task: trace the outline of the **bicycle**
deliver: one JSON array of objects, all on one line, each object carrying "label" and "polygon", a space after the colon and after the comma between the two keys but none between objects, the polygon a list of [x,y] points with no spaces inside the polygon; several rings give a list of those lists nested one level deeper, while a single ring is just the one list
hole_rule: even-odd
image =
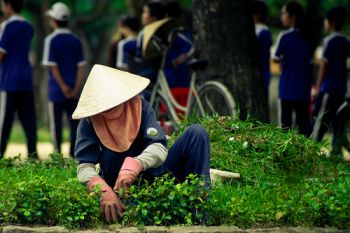
[{"label": "bicycle", "polygon": [[[208,65],[208,61],[194,59],[188,63],[188,67],[191,73],[190,83],[186,107],[177,102],[172,94],[163,69],[165,62],[167,50],[163,44],[157,46],[164,49],[161,65],[158,74],[157,80],[153,88],[150,99],[150,103],[157,114],[157,118],[161,124],[165,124],[169,125],[175,129],[179,126],[183,117],[189,117],[193,115],[201,116],[217,114],[221,116],[231,116],[236,114],[236,104],[229,90],[221,82],[215,81],[206,81],[201,85],[197,85],[197,72],[200,70],[205,70]],[[179,33],[183,30],[175,30],[171,36],[175,36],[175,33]],[[176,111],[182,111],[184,116],[180,116]],[[154,42],[158,42],[156,38]]]}]

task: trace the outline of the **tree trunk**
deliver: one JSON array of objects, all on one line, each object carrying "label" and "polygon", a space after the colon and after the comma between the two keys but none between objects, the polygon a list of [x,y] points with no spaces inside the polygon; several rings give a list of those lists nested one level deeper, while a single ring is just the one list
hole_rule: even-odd
[{"label": "tree trunk", "polygon": [[251,11],[250,1],[246,0],[193,0],[193,16],[194,24],[196,49],[199,50],[200,58],[209,60],[209,67],[205,72],[209,74],[208,76],[218,76],[223,77],[221,81],[227,86],[232,93],[238,105],[240,114],[240,118],[244,119],[249,115],[258,120],[267,121],[268,112],[267,105],[264,100],[263,80],[260,71],[259,58]]}]

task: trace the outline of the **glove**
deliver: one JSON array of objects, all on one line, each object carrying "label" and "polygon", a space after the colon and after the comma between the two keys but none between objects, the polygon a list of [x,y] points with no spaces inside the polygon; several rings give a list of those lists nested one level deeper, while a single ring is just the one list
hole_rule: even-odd
[{"label": "glove", "polygon": [[116,184],[114,187],[114,191],[117,192],[121,188],[126,189],[131,186],[131,185],[136,179],[139,174],[143,169],[142,165],[140,161],[131,157],[126,157],[122,166],[119,172],[119,173]]},{"label": "glove", "polygon": [[117,221],[117,212],[120,217],[124,216],[123,215],[123,211],[125,210],[125,207],[119,198],[103,179],[99,176],[95,176],[90,179],[87,185],[88,187],[89,192],[92,192],[96,185],[100,185],[100,186],[102,193],[100,203],[101,213],[104,214],[105,218],[108,223],[111,223],[111,217],[113,221]]}]

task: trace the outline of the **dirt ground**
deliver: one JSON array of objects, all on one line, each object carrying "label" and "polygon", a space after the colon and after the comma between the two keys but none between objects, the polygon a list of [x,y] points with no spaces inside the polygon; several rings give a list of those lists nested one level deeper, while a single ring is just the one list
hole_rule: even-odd
[{"label": "dirt ground", "polygon": [[[6,152],[5,153],[5,157],[9,158],[21,155],[21,158],[27,158],[27,152],[26,145],[24,144],[14,143],[10,143],[7,148]],[[38,148],[38,154],[39,158],[43,160],[45,159],[49,159],[49,154],[55,151],[52,144],[48,142],[44,142],[46,143],[38,143],[37,150]],[[69,143],[63,143],[62,146],[62,153],[66,156],[68,157],[69,151]]]}]

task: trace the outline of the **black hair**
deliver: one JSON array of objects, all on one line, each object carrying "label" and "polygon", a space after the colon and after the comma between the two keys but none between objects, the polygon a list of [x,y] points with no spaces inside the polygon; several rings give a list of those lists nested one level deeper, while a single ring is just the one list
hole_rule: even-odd
[{"label": "black hair", "polygon": [[175,1],[171,1],[166,4],[166,13],[168,17],[176,18],[180,18],[181,16],[182,11],[179,2]]},{"label": "black hair", "polygon": [[346,21],[348,14],[347,10],[345,8],[341,7],[336,7],[328,11],[328,12],[326,17],[329,22],[334,24],[334,26],[336,30],[340,30],[344,25]]},{"label": "black hair", "polygon": [[54,21],[58,24],[56,25],[60,28],[67,28],[68,26],[69,21],[55,20]]},{"label": "black hair", "polygon": [[290,1],[292,2],[288,2],[285,6],[285,8],[288,13],[290,17],[295,17],[296,23],[295,27],[301,29],[303,26],[306,20],[306,17],[305,12],[302,6],[302,5],[295,1]]},{"label": "black hair", "polygon": [[123,15],[119,20],[120,24],[125,27],[127,27],[133,31],[135,32],[139,31],[140,27],[140,22],[138,18],[133,16],[125,15]]},{"label": "black hair", "polygon": [[296,22],[295,27],[295,28],[299,29],[301,35],[309,46],[310,57],[311,56],[312,56],[316,48],[317,44],[317,38],[315,38],[314,31],[313,31],[310,23],[306,16],[303,6],[299,3],[295,1],[289,1],[285,6],[285,8],[290,17],[295,17]]},{"label": "black hair", "polygon": [[5,4],[10,4],[14,12],[18,13],[21,12],[21,11],[23,7],[23,0],[3,0]]},{"label": "black hair", "polygon": [[268,11],[268,9],[265,2],[264,2],[260,0],[253,0],[252,5],[253,16],[254,15],[259,16],[259,20],[262,22],[266,22],[267,15]]},{"label": "black hair", "polygon": [[166,10],[165,6],[162,2],[154,1],[150,1],[144,6],[147,6],[149,10],[150,14],[150,16],[154,17],[158,20],[165,18],[166,14]]}]

